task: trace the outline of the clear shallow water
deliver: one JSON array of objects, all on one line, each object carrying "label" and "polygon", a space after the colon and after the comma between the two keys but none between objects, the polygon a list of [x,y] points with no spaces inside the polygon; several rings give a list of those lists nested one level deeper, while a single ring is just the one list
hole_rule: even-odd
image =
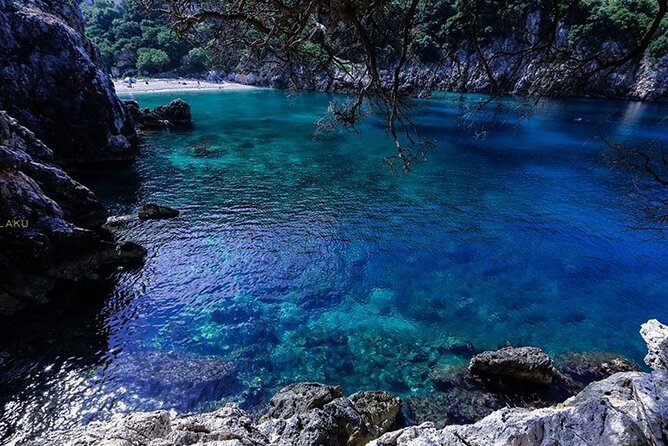
[{"label": "clear shallow water", "polygon": [[[610,170],[602,160],[599,132],[615,140],[641,142],[657,139],[668,142],[665,130],[668,105],[580,100],[542,103],[524,118],[511,100],[465,117],[461,115],[476,99],[475,95],[458,102],[451,97],[421,103],[415,114],[425,136],[436,139],[436,146],[411,173],[394,172],[381,162],[392,148],[379,122],[369,121],[360,134],[313,135],[314,122],[325,111],[329,96],[316,94],[289,95],[263,91],[180,93],[193,107],[194,131],[147,134],[143,154],[134,168],[114,168],[107,178],[84,178],[116,214],[133,212],[140,202],[156,201],[182,210],[178,219],[132,225],[118,234],[148,246],[150,255],[143,270],[118,274],[118,284],[94,315],[91,331],[104,336],[103,346],[91,347],[89,357],[56,355],[35,360],[25,378],[31,387],[6,397],[4,420],[20,429],[90,419],[118,410],[167,408],[197,410],[234,400],[251,409],[263,403],[277,387],[303,379],[342,385],[345,392],[380,388],[406,396],[432,393],[430,372],[467,361],[473,351],[507,344],[540,346],[554,355],[569,350],[614,352],[641,361],[645,351],[637,329],[648,318],[668,319],[668,242],[652,232],[631,230],[638,204],[628,192],[631,175]],[[138,95],[139,105],[152,107],[176,97],[170,94]],[[219,380],[223,367],[229,379]]]}]

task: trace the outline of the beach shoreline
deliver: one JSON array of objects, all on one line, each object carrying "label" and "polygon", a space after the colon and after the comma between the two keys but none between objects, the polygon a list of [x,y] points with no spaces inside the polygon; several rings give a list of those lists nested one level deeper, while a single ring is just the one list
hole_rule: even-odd
[{"label": "beach shoreline", "polygon": [[218,83],[194,79],[174,79],[160,78],[156,79],[144,78],[137,78],[130,88],[128,83],[121,79],[115,79],[113,82],[116,93],[146,93],[169,92],[194,91],[231,90],[246,90],[258,88],[252,86],[227,82],[222,82]]}]

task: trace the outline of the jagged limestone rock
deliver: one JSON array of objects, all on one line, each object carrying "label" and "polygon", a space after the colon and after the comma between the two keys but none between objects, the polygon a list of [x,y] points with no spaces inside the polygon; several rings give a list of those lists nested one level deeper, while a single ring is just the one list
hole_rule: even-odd
[{"label": "jagged limestone rock", "polygon": [[640,332],[648,347],[648,353],[644,359],[646,364],[654,369],[668,371],[668,326],[661,324],[657,319],[652,319],[643,324]]}]

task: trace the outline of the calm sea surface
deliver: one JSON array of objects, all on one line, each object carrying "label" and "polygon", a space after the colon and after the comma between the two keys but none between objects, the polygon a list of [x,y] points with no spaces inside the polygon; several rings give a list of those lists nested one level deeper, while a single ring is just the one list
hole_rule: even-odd
[{"label": "calm sea surface", "polygon": [[[637,331],[647,318],[668,319],[668,240],[656,232],[633,229],[645,204],[633,190],[633,174],[608,166],[600,137],[638,145],[668,143],[668,105],[579,100],[540,103],[529,110],[508,98],[475,112],[477,96],[449,97],[420,102],[413,117],[434,145],[409,173],[390,169],[382,160],[394,152],[380,120],[369,119],[359,133],[314,133],[314,122],[324,114],[331,97],[323,94],[291,94],[260,89],[256,91],[179,93],[193,108],[194,130],[145,134],[143,153],[135,165],[80,175],[116,214],[134,213],[141,202],[157,202],[178,208],[182,214],[178,219],[132,224],[117,231],[121,238],[146,245],[150,255],[143,270],[119,273],[108,289],[78,290],[92,303],[86,308],[53,316],[49,330],[25,322],[31,343],[4,362],[0,390],[5,438],[128,409],[203,410],[231,400],[250,410],[261,406],[276,388],[295,381],[312,380],[341,385],[346,393],[362,389],[384,389],[405,396],[433,393],[430,372],[467,361],[473,352],[507,344],[539,346],[554,355],[571,350],[613,352],[641,362],[645,348]],[[137,95],[140,106],[154,107],[178,96],[170,94]]]}]

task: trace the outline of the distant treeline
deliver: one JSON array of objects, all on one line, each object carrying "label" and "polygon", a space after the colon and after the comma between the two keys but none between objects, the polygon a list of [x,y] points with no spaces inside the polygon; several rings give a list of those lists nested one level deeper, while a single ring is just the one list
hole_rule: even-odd
[{"label": "distant treeline", "polygon": [[150,14],[140,8],[134,6],[131,0],[112,1],[108,0],[83,0],[81,5],[86,25],[86,34],[100,49],[102,65],[116,77],[134,76],[140,74],[150,75],[167,72],[175,72],[181,74],[199,73],[207,69],[207,58],[205,50],[183,39],[176,35],[165,17],[155,14]]}]

